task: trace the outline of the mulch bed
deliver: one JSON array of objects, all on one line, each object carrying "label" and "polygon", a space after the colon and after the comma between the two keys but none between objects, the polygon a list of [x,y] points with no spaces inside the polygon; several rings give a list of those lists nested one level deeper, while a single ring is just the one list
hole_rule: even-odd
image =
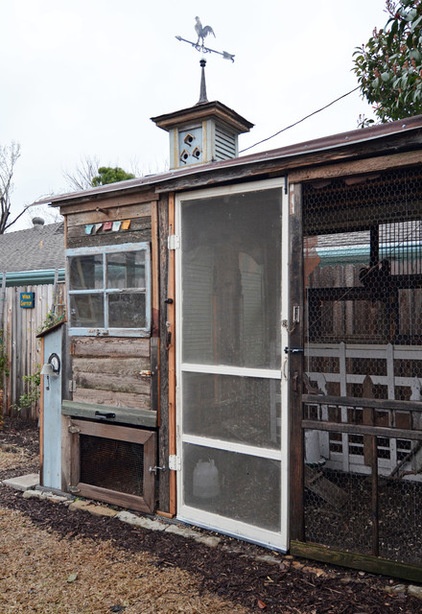
[{"label": "mulch bed", "polygon": [[[373,614],[422,612],[422,604],[420,600],[402,593],[395,595],[386,592],[385,587],[400,583],[395,580],[284,556],[228,537],[222,537],[219,547],[212,548],[174,534],[146,530],[104,517],[95,517],[83,512],[75,513],[69,511],[66,506],[42,500],[26,499],[12,489],[0,486],[0,507],[18,510],[31,520],[34,526],[44,529],[68,540],[84,537],[101,541],[110,540],[116,548],[131,552],[145,552],[153,554],[158,568],[176,567],[200,577],[200,590],[210,592],[241,606],[250,611],[312,613],[352,614],[369,613]],[[0,480],[37,471],[38,433],[33,424],[6,421],[0,436],[0,448],[26,450],[25,459],[20,451],[18,467],[0,472]],[[269,563],[259,559],[272,554],[278,559],[278,563]]]}]

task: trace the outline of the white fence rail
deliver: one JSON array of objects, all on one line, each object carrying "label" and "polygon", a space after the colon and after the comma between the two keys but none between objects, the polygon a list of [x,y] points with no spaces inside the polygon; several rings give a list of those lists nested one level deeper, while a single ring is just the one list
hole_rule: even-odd
[{"label": "white fence rail", "polygon": [[[309,344],[306,349],[305,358],[305,370],[311,382],[316,384],[321,394],[344,397],[355,396],[351,391],[353,385],[364,386],[370,379],[370,384],[381,392],[380,398],[392,400],[422,401],[422,352],[420,346],[367,345],[363,344],[348,345],[342,342],[338,344]],[[346,433],[335,435],[322,432],[315,434],[308,433],[308,439],[313,445],[312,454],[313,458],[319,456],[327,461],[327,465],[335,469],[365,473],[370,471],[365,465],[363,436],[350,436]],[[410,441],[391,438],[388,440],[379,442],[380,457],[379,462],[382,473],[389,474],[394,470],[401,458],[411,450],[413,445]],[[413,455],[411,470],[419,471],[422,459],[420,453]],[[340,422],[348,422],[348,406],[341,408]],[[321,419],[326,420],[330,408],[321,405]],[[421,423],[416,428],[422,428]]]}]

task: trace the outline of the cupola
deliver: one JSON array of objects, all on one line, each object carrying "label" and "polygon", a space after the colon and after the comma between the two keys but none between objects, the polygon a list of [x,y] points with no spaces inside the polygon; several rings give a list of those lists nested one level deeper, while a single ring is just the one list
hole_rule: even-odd
[{"label": "cupola", "polygon": [[194,106],[171,113],[151,118],[156,125],[169,133],[170,149],[170,170],[190,165],[230,159],[238,156],[238,135],[249,131],[254,125],[225,105],[217,101],[209,102],[207,99],[205,77],[205,59],[200,59],[201,73],[200,97],[198,103]]}]

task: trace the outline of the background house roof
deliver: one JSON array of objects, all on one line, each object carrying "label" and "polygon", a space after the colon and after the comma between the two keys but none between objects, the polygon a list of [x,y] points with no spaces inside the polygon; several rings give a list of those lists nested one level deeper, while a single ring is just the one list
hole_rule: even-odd
[{"label": "background house roof", "polygon": [[65,260],[64,245],[64,224],[62,222],[48,225],[34,224],[33,228],[7,233],[0,236],[0,273],[35,271],[54,269],[64,269]]}]

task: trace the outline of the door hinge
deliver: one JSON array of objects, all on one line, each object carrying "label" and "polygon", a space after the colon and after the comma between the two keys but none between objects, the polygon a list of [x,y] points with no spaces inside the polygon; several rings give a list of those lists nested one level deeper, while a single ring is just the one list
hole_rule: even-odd
[{"label": "door hinge", "polygon": [[174,235],[168,235],[168,249],[171,250],[175,250],[180,248],[180,237],[177,235],[172,234]]},{"label": "door hinge", "polygon": [[181,467],[181,461],[179,456],[175,455],[169,455],[169,459],[168,466],[170,470],[180,471]]}]

